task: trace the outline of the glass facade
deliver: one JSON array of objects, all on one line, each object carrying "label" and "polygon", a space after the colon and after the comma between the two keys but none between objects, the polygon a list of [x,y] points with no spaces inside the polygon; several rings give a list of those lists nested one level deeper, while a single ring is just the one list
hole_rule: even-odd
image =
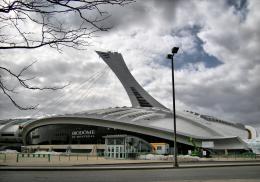
[{"label": "glass facade", "polygon": [[[94,126],[89,125],[61,124],[49,125],[43,126],[36,128],[29,133],[26,138],[26,145],[42,145],[65,144],[105,144],[105,136],[110,135],[129,135],[138,137],[148,142],[155,142],[164,140],[157,137],[150,136],[118,129],[106,127]],[[112,142],[116,145],[123,145],[122,140],[118,139]]]},{"label": "glass facade", "polygon": [[[47,125],[36,128],[29,132],[26,138],[26,145],[59,145],[82,144],[105,144],[105,137],[109,135],[126,135],[136,137],[148,143],[168,143],[170,147],[170,154],[173,147],[173,142],[162,138],[157,137],[129,131],[112,128],[106,127],[86,125],[68,124],[55,124],[53,125]],[[125,142],[119,139],[108,141],[107,145],[116,145],[120,148],[115,148],[113,147],[109,149],[111,152],[116,150],[123,151],[133,151],[133,154],[135,149],[132,147],[131,149],[131,143],[136,143],[134,138],[126,142],[130,143],[129,144],[127,149],[120,147]],[[178,149],[179,153],[186,154],[188,150],[192,149],[192,147],[184,144],[178,144]],[[140,151],[146,151],[143,145]]]},{"label": "glass facade", "polygon": [[135,158],[138,154],[143,153],[151,152],[152,151],[152,147],[150,143],[147,142],[140,138],[132,136],[126,135],[108,135],[104,137],[105,139],[106,148],[105,151],[105,157],[110,158],[116,158],[120,159],[127,158]]}]

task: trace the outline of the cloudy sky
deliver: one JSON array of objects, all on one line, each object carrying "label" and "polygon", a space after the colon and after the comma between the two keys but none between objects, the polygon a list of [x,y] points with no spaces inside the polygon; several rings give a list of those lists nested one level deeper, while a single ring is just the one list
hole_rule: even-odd
[{"label": "cloudy sky", "polygon": [[260,125],[260,0],[244,0],[194,1],[190,0],[178,1],[169,0],[155,1],[138,1],[122,8],[114,7],[102,7],[112,15],[105,23],[114,27],[108,32],[100,33],[91,39],[92,45],[86,50],[82,51],[65,48],[61,53],[47,47],[30,50],[8,50],[0,51],[0,64],[16,72],[32,62],[37,61],[26,73],[25,77],[38,76],[30,83],[39,86],[53,86],[71,84],[64,89],[57,91],[28,91],[17,88],[18,93],[13,96],[20,105],[27,106],[39,104],[36,111],[22,111],[15,108],[5,95],[0,93],[0,119],[23,117],[32,117],[49,114],[55,114],[70,113],[93,109],[120,106],[130,106],[130,102],[122,86],[116,77],[94,51],[99,50],[116,51],[122,53],[128,67],[136,79],[150,94],[167,107],[172,108],[171,95],[171,72],[170,61],[164,58],[170,51],[173,46],[179,46],[180,50],[175,59],[176,102],[178,110],[190,110],[214,116],[229,121],[245,123],[253,125]]}]

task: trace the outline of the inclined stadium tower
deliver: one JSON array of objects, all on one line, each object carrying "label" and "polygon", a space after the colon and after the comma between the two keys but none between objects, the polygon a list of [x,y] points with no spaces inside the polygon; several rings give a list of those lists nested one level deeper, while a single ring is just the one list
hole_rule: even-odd
[{"label": "inclined stadium tower", "polygon": [[[53,150],[60,151],[65,149],[69,146],[77,152],[84,149],[93,150],[95,144],[97,150],[106,150],[106,139],[127,136],[132,136],[131,140],[136,137],[148,145],[151,143],[165,143],[169,144],[170,148],[173,148],[173,124],[172,111],[160,103],[145,91],[134,78],[129,71],[125,63],[121,54],[116,52],[104,52],[96,51],[97,53],[111,69],[119,79],[127,93],[133,107],[119,107],[86,111],[80,113],[60,115],[35,119],[13,119],[0,121],[0,144],[2,147],[11,146],[27,146],[32,148],[35,146],[39,147],[50,146]],[[256,129],[250,126],[225,121],[209,116],[190,111],[176,111],[178,151],[182,153],[186,153],[196,147],[215,152],[235,150],[236,151],[250,150],[247,140],[256,138],[257,134]]]}]

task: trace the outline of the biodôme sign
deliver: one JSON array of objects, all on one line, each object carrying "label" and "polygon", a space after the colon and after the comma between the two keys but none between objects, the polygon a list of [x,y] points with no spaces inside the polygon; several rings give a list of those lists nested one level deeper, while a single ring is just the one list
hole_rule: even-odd
[{"label": "biod\u00f4me sign", "polygon": [[95,130],[79,130],[75,131],[72,131],[72,138],[94,138],[95,136]]}]

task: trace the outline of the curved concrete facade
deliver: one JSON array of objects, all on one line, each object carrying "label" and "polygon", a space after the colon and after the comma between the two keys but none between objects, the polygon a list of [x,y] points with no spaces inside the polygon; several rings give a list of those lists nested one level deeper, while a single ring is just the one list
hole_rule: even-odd
[{"label": "curved concrete facade", "polygon": [[[126,121],[122,122],[110,119],[105,120],[97,117],[93,117],[79,116],[75,115],[73,116],[65,116],[46,118],[40,119],[30,123],[23,128],[23,136],[22,136],[24,144],[26,144],[26,136],[34,129],[42,126],[58,124],[62,125],[71,124],[84,125],[88,125],[106,127],[114,128],[138,133],[147,135],[161,138],[173,141],[173,129],[165,129],[157,127],[150,125],[131,122]],[[214,149],[247,149],[246,143],[242,141],[239,137],[235,136],[229,136],[231,137],[213,135],[209,137],[192,135],[184,132],[177,132],[177,139],[179,143],[190,145],[189,138],[192,137],[196,143],[197,147],[201,147],[203,141],[214,141]],[[179,122],[184,120],[178,120]]]},{"label": "curved concrete facade", "polygon": [[[174,132],[172,116],[172,112],[156,100],[143,89],[135,80],[125,65],[122,55],[118,53],[106,52],[97,52],[111,68],[122,83],[128,95],[133,106],[131,107],[121,107],[104,109],[92,110],[80,113],[36,119],[27,119],[4,121],[0,121],[0,135],[1,133],[0,143],[16,142],[23,141],[23,144],[27,144],[26,137],[35,129],[43,126],[54,125],[70,125],[95,126],[113,128],[145,135],[156,137],[170,141],[173,141],[173,132]],[[247,139],[257,138],[256,130],[252,127],[228,122],[209,116],[189,111],[176,111],[177,121],[177,142],[188,145],[193,145],[189,140],[191,137],[198,147],[206,147],[207,142],[211,142],[212,146],[208,146],[208,148],[217,150],[232,149],[248,149]]]}]

